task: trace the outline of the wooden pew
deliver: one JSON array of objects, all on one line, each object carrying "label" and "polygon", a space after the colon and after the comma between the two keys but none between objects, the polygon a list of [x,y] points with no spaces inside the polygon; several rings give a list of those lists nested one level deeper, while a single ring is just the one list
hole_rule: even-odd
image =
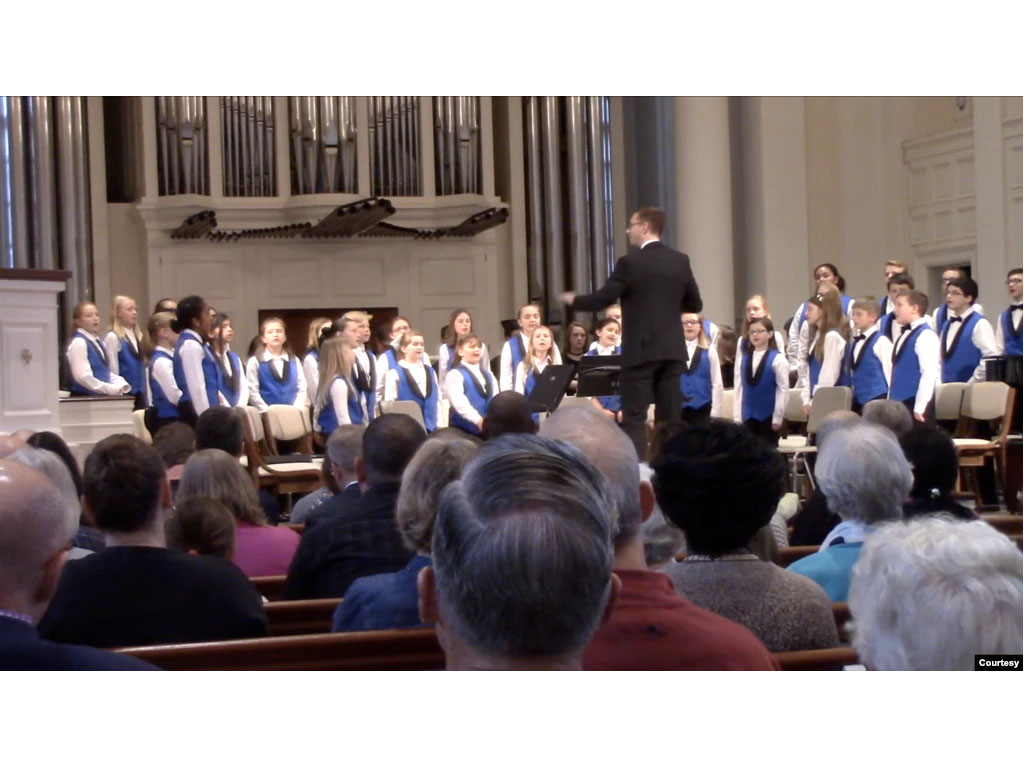
[{"label": "wooden pew", "polygon": [[270,636],[281,636],[308,635],[326,633],[330,632],[334,611],[341,602],[341,598],[318,599],[268,602],[263,606],[269,622]]},{"label": "wooden pew", "polygon": [[832,607],[833,615],[840,641],[845,644],[850,643],[849,634],[846,629],[845,624],[852,619],[848,603],[844,602],[833,602]]},{"label": "wooden pew", "polygon": [[778,551],[779,555],[778,563],[781,567],[785,568],[797,560],[815,553],[819,550],[819,545],[809,545],[807,546],[800,546],[780,547]]},{"label": "wooden pew", "polygon": [[1021,536],[1024,531],[1024,517],[1012,514],[994,514],[986,513],[981,515],[981,519],[986,522],[997,530],[1012,538]]},{"label": "wooden pew", "polygon": [[773,655],[783,671],[825,671],[842,670],[844,665],[856,664],[860,663],[855,650],[849,646],[837,648],[803,651],[780,652]]},{"label": "wooden pew", "polygon": [[282,600],[286,578],[286,575],[277,575],[275,576],[253,577],[250,580],[259,592],[269,601],[277,601]]},{"label": "wooden pew", "polygon": [[445,668],[445,659],[433,628],[352,633],[303,635],[217,642],[122,648],[115,651],[136,657],[167,670],[241,670],[252,671],[275,670],[435,670]]}]

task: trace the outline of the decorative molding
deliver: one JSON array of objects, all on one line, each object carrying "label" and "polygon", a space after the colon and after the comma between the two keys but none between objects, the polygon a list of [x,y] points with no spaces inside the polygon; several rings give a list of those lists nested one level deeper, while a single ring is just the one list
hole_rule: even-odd
[{"label": "decorative molding", "polygon": [[968,128],[941,134],[907,141],[902,143],[904,162],[909,164],[924,159],[931,159],[943,154],[949,154],[964,151],[973,152],[973,128]]}]

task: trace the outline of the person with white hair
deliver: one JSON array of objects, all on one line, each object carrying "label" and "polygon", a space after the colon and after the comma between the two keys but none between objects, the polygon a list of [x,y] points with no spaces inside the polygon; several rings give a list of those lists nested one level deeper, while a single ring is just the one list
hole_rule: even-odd
[{"label": "person with white hair", "polygon": [[662,670],[775,669],[775,664],[767,649],[750,631],[738,623],[709,611],[678,595],[668,575],[647,569],[643,523],[650,519],[655,501],[651,483],[642,481],[634,443],[616,423],[595,409],[572,408],[556,411],[541,426],[540,435],[575,445],[588,457],[608,481],[618,522],[614,542],[614,572],[621,584],[618,602],[583,654],[585,670]]},{"label": "person with white hair", "polygon": [[973,670],[977,654],[1022,654],[1022,555],[1010,539],[982,521],[963,522],[941,517],[925,517],[883,526],[868,537],[853,571],[848,600],[853,620],[852,642],[862,662],[871,670]]},{"label": "person with white hair", "polygon": [[436,624],[438,641],[446,654],[447,669],[581,669],[583,651],[604,617],[613,609],[620,582],[612,572],[616,506],[606,480],[578,449],[566,443],[524,434],[510,434],[485,443],[463,472],[462,479],[450,483],[440,496],[432,539],[432,565],[420,570],[417,583],[421,619]]},{"label": "person with white hair", "polygon": [[818,552],[792,563],[788,570],[805,575],[820,584],[832,602],[846,601],[851,569],[859,556],[863,542],[874,526],[887,521],[902,520],[902,506],[913,483],[912,471],[893,433],[882,427],[866,424],[857,424],[835,432],[820,449],[815,469],[815,476],[830,509],[843,520],[826,537]]},{"label": "person with white hair", "polygon": [[150,670],[155,668],[138,660],[76,645],[62,645],[41,640],[35,626],[45,612],[55,591],[70,548],[69,543],[78,525],[78,514],[61,493],[43,474],[17,461],[0,460],[0,610],[0,670]]}]

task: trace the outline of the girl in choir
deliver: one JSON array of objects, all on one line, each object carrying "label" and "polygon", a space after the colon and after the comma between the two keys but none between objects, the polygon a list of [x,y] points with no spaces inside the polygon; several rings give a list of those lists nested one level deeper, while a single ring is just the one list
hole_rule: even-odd
[{"label": "girl in choir", "polygon": [[147,329],[149,336],[149,345],[152,351],[149,358],[148,371],[149,388],[152,405],[147,411],[145,419],[147,428],[154,437],[162,427],[180,420],[178,406],[182,393],[175,379],[173,359],[175,346],[180,336],[172,328],[176,313],[163,311],[155,314],[150,318]]},{"label": "girl in choir", "polygon": [[221,391],[229,406],[245,406],[249,403],[250,395],[246,373],[239,357],[230,347],[234,338],[233,325],[230,317],[224,313],[217,313],[213,319],[211,329],[211,347],[221,369],[222,384]]},{"label": "girl in choir", "polygon": [[490,402],[498,391],[498,383],[485,362],[481,365],[483,344],[476,335],[471,333],[459,342],[455,364],[446,375],[445,388],[451,407],[449,415],[449,425],[463,430],[475,436],[480,436],[483,420]]},{"label": "girl in choir", "polygon": [[144,349],[144,336],[137,322],[138,309],[135,300],[127,296],[118,295],[114,299],[111,314],[111,328],[104,340],[112,373],[125,379],[130,385],[129,393],[135,397],[135,410],[145,409],[146,405],[145,382],[145,358],[148,350]]},{"label": "girl in choir", "polygon": [[111,369],[111,356],[97,335],[100,328],[100,317],[97,307],[92,302],[81,302],[73,308],[72,320],[75,329],[66,351],[66,356],[70,370],[70,391],[73,396],[116,396],[128,394],[131,389],[131,384]]},{"label": "girl in choir", "polygon": [[278,317],[269,317],[262,322],[260,328],[261,345],[247,362],[246,371],[250,395],[250,403],[263,412],[267,411],[269,406],[276,404],[291,405],[300,409],[306,406],[306,382],[302,367],[294,356],[289,354],[286,346],[287,342],[284,322]]},{"label": "girl in choir", "polygon": [[735,370],[734,389],[734,420],[743,423],[752,433],[777,447],[789,390],[789,369],[785,357],[776,347],[773,322],[767,317],[753,320],[749,323],[748,334],[751,352],[743,356],[741,365]]},{"label": "girl in choir", "polygon": [[[516,372],[519,366],[526,358],[526,341],[537,327],[541,325],[540,307],[535,304],[527,304],[520,308],[517,319],[521,331],[506,341],[502,349],[500,359],[500,376],[499,380],[501,391],[505,391],[514,388]],[[562,364],[561,355],[557,346],[553,346],[552,357],[554,364]]]},{"label": "girl in choir", "polygon": [[[602,356],[621,355],[621,330],[619,322],[612,317],[606,315],[597,325],[596,330],[597,339],[594,346],[587,352],[587,356]],[[622,423],[621,396],[617,395],[606,395],[592,398],[591,403],[601,411],[618,422]]]},{"label": "girl in choir", "polygon": [[[452,312],[445,339],[438,351],[438,380],[444,383],[448,371],[452,366],[452,362],[455,357],[459,340],[473,333],[473,323],[471,314],[468,310],[459,308]],[[483,344],[482,360],[490,360],[486,344]]]},{"label": "girl in choir", "polygon": [[566,348],[565,359],[577,362],[584,356],[588,354],[589,333],[586,327],[582,323],[573,321],[567,327],[565,335],[565,344]]},{"label": "girl in choir", "polygon": [[[838,269],[832,263],[823,263],[816,266],[813,272],[813,279],[816,287],[815,293],[820,295],[823,291],[822,285],[827,283],[834,287],[840,298],[843,315],[848,314],[849,308],[852,298],[844,294],[845,286],[845,280],[839,273]],[[806,318],[807,301],[805,301],[795,310],[787,342],[786,353],[791,365],[795,369],[799,361],[799,353],[800,333]]]},{"label": "girl in choir", "polygon": [[[753,295],[746,301],[744,312],[744,321],[740,335],[739,354],[748,351],[750,346],[748,338],[749,323],[756,318],[772,318],[766,301],[762,295]],[[778,350],[786,349],[786,339],[780,331],[775,331],[774,337]]]},{"label": "girl in choir", "polygon": [[720,371],[723,382],[734,382],[736,361],[738,351],[737,346],[737,333],[730,325],[721,325],[717,339],[714,345],[720,361]]},{"label": "girl in choir", "polygon": [[814,391],[817,387],[848,386],[850,382],[842,364],[849,335],[849,327],[847,319],[843,314],[838,294],[833,291],[811,297],[806,303],[808,335],[806,347],[802,344],[798,370],[798,386],[802,388],[801,395],[805,413],[810,413]]},{"label": "girl in choir", "polygon": [[318,392],[314,407],[314,427],[326,440],[340,424],[367,424],[367,416],[363,402],[359,396],[352,378],[355,364],[355,356],[352,344],[343,338],[333,338],[325,341],[321,347],[319,358],[319,380],[322,384]]},{"label": "girl in choir", "polygon": [[703,317],[696,313],[685,313],[681,316],[686,355],[683,373],[680,377],[680,389],[684,399],[682,407],[682,421],[688,424],[708,424],[711,418],[721,417],[721,405],[723,388],[720,363],[717,352],[707,335]]},{"label": "girl in choir", "polygon": [[197,419],[207,408],[226,403],[220,392],[222,387],[220,368],[212,351],[206,343],[213,321],[205,302],[200,296],[191,295],[178,302],[175,319],[170,328],[179,335],[174,351],[173,366],[175,380],[182,393],[178,403],[179,419],[194,427]]},{"label": "girl in choir", "polygon": [[552,350],[554,345],[552,332],[549,327],[541,325],[534,329],[527,342],[527,356],[517,369],[514,381],[514,390],[526,396],[529,396],[535,384],[537,374],[542,373],[547,366],[553,363]]},{"label": "girl in choir", "polygon": [[308,401],[312,404],[316,400],[319,377],[319,341],[321,333],[326,329],[330,328],[332,324],[330,319],[325,317],[318,317],[310,322],[308,333],[306,356],[303,360],[303,372],[306,380]]},{"label": "girl in choir", "polygon": [[440,396],[437,377],[432,367],[424,363],[425,340],[421,332],[411,329],[400,338],[399,349],[403,357],[398,362],[397,366],[389,369],[386,375],[384,390],[384,402],[403,400],[415,402],[422,412],[425,426],[428,433],[436,430],[438,426],[438,416],[440,409]]}]

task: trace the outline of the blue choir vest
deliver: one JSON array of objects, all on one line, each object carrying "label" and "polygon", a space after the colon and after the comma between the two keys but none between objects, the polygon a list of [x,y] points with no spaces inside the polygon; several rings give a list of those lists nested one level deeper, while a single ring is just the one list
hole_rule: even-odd
[{"label": "blue choir vest", "polygon": [[[371,353],[367,351],[366,354],[369,371],[364,371],[358,357],[355,358],[353,372],[355,386],[361,403],[365,405],[368,422],[373,420],[377,394],[376,362]],[[397,366],[397,360],[394,353],[394,348],[389,345],[385,352],[389,362],[389,369]]]},{"label": "blue choir vest", "polygon": [[278,404],[289,405],[294,405],[298,391],[298,384],[297,361],[289,355],[289,359],[283,361],[284,365],[281,377],[277,376],[275,368],[270,361],[260,360],[258,364],[258,379],[260,395],[268,405]]},{"label": "blue choir vest", "polygon": [[743,377],[743,386],[741,415],[744,421],[751,419],[763,421],[772,419],[775,406],[776,390],[775,374],[772,367],[778,352],[773,349],[768,349],[762,359],[757,371],[752,370],[753,352],[743,358],[743,365],[741,373]]},{"label": "blue choir vest", "polygon": [[[87,353],[87,358],[95,378],[103,382],[110,382],[111,374],[105,349],[98,345],[87,335],[78,330],[73,336],[83,339],[86,345]],[[87,396],[96,396],[97,393],[90,390],[80,384],[72,376],[69,388],[72,394]]]},{"label": "blue choir vest", "polygon": [[209,405],[214,406],[218,404],[218,393],[221,388],[221,369],[209,347],[202,343],[194,331],[185,331],[180,335],[175,347],[173,359],[173,369],[176,382],[182,393],[179,403],[191,402],[192,398],[184,372],[181,355],[181,350],[186,343],[199,344],[204,352],[202,364],[202,370],[204,378],[204,385]]},{"label": "blue choir vest", "polygon": [[700,409],[711,403],[711,379],[710,358],[707,350],[697,347],[695,351],[696,363],[690,370],[685,370],[680,377],[680,390],[684,397],[689,398],[683,404],[683,408]]},{"label": "blue choir vest", "polygon": [[149,380],[153,406],[156,410],[157,417],[161,419],[179,418],[178,407],[169,400],[153,373],[153,364],[160,359],[166,359],[172,361],[173,370],[173,356],[162,348],[157,348],[152,354],[150,359]]},{"label": "blue choir vest", "polygon": [[119,339],[118,361],[119,373],[131,385],[130,394],[136,394],[143,391],[143,365],[140,354],[126,339]]},{"label": "blue choir vest", "polygon": [[241,364],[240,359],[233,351],[227,350],[227,356],[230,363],[232,372],[230,378],[224,373],[222,366],[221,371],[221,391],[232,407],[239,406],[244,406],[249,403],[240,403],[242,378],[245,374]]},{"label": "blue choir vest", "polygon": [[[486,388],[482,388],[474,376],[461,364],[454,369],[459,371],[464,380],[464,392],[474,410],[482,416],[486,415],[487,407],[495,394],[496,386],[492,375],[484,367],[482,360],[480,366],[486,382]],[[476,425],[470,422],[452,409],[449,416],[450,426],[456,427],[475,435],[481,434]]]},{"label": "blue choir vest", "polygon": [[1009,308],[1001,312],[1000,323],[1004,344],[1005,354],[1011,356],[1022,356],[1022,330],[1020,326],[1014,328],[1012,321],[1012,313]]},{"label": "blue choir vest", "polygon": [[925,322],[915,329],[907,333],[904,341],[897,352],[895,345],[893,354],[892,381],[890,389],[889,399],[896,400],[903,402],[915,398],[920,380],[920,366],[915,347],[918,336],[922,333],[930,331]]},{"label": "blue choir vest", "polygon": [[892,325],[895,320],[894,313],[887,313],[880,316],[879,323],[880,332],[895,343],[896,339],[891,332]]},{"label": "blue choir vest", "polygon": [[[971,338],[974,328],[982,317],[975,311],[966,319],[955,324],[951,322],[952,318],[947,319],[941,327],[940,340],[940,354],[942,361],[942,379],[943,383],[954,382],[968,382],[971,378],[981,359],[981,350],[975,346]],[[955,336],[948,352],[946,348],[946,338],[948,329],[953,325],[962,326],[954,332]]]},{"label": "blue choir vest", "polygon": [[[622,410],[621,401],[621,396],[617,395],[607,395],[605,396],[597,396],[596,399],[601,405],[605,409],[613,413],[617,413]],[[586,356],[596,356],[598,353],[598,347],[587,351]],[[622,355],[621,346],[615,346],[613,355]]]},{"label": "blue choir vest", "polygon": [[436,395],[438,387],[436,375],[431,366],[425,365],[424,367],[427,374],[427,391],[422,393],[406,368],[398,364],[396,368],[398,375],[397,399],[415,402],[422,411],[427,432],[434,432],[437,427],[437,414],[438,400]]},{"label": "blue choir vest", "polygon": [[[323,435],[328,438],[340,425],[328,390],[317,418],[317,422]],[[362,403],[359,399],[351,382],[341,376],[336,376],[327,387],[333,386],[334,381],[341,379],[345,381],[347,392],[347,400],[350,424],[358,425],[363,423]]]},{"label": "blue choir vest", "polygon": [[521,332],[506,342],[510,349],[512,364],[513,378],[521,362],[522,363],[526,356],[525,344],[523,338],[522,332]]},{"label": "blue choir vest", "polygon": [[860,354],[855,360],[853,356],[855,340],[851,340],[848,344],[844,362],[844,369],[848,372],[853,388],[853,398],[856,403],[862,405],[872,400],[887,396],[888,392],[888,386],[886,382],[882,363],[874,353],[874,348],[877,342],[882,336],[880,331],[876,331],[866,338],[860,349]]}]

